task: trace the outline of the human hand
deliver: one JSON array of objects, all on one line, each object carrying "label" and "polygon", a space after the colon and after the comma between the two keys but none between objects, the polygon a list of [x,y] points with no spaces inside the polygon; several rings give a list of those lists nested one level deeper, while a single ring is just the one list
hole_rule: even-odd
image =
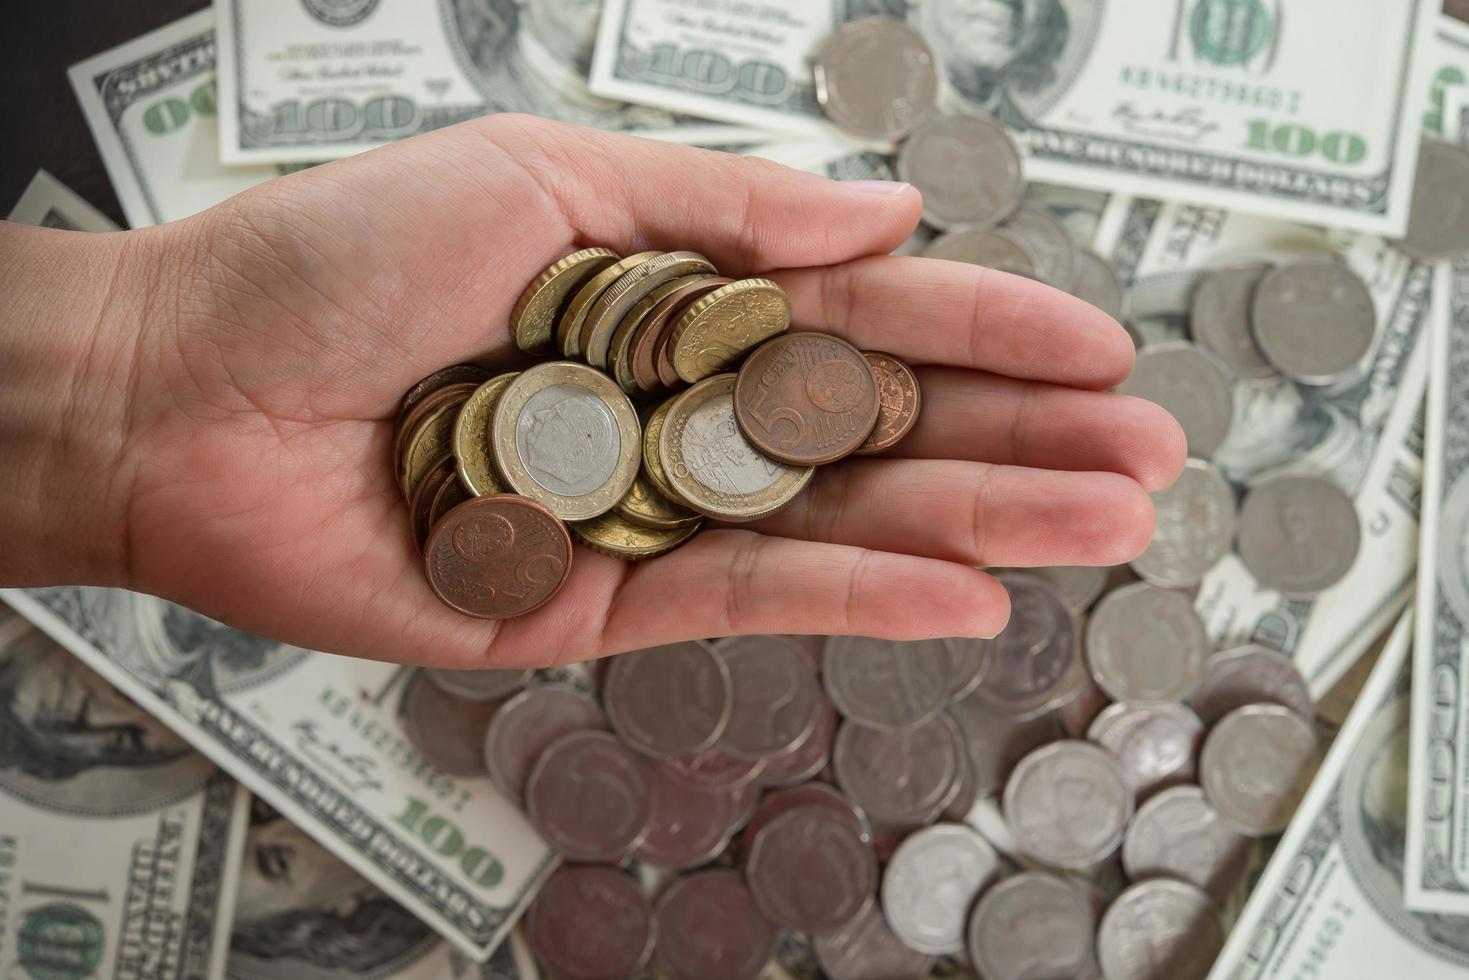
[{"label": "human hand", "polygon": [[[887,256],[915,227],[922,203],[906,185],[832,182],[760,161],[506,115],[488,117],[266,183],[198,216],[157,229],[107,237],[104,280],[78,289],[100,295],[98,320],[79,338],[31,340],[28,352],[74,352],[76,362],[43,384],[54,404],[44,413],[17,400],[43,385],[42,370],[0,400],[0,420],[64,419],[62,439],[91,468],[86,488],[31,460],[0,486],[0,503],[26,497],[27,515],[62,560],[48,561],[28,531],[0,578],[18,585],[81,579],[157,593],[235,626],[307,647],[367,657],[459,667],[541,666],[689,638],[754,632],[853,633],[900,639],[996,633],[1009,615],[1004,588],[975,566],[1116,565],[1143,551],[1153,532],[1150,492],[1170,484],[1184,463],[1184,437],[1174,420],[1151,403],[1105,391],[1129,374],[1133,346],[1116,322],[1078,300],[1026,279],[963,264]],[[396,402],[417,379],[451,363],[516,361],[507,314],[525,284],[558,256],[582,246],[702,251],[728,276],[767,274],[790,292],[797,327],[830,331],[865,349],[889,350],[917,367],[925,404],[915,431],[889,453],[827,466],[787,510],[753,525],[703,531],[681,550],[632,565],[578,547],[571,577],[553,601],[521,619],[485,623],[446,609],[428,588],[389,461]],[[0,263],[0,285],[23,275],[38,254],[73,255],[75,237],[30,230],[31,260]],[[19,304],[25,319],[45,321],[38,301]]]}]

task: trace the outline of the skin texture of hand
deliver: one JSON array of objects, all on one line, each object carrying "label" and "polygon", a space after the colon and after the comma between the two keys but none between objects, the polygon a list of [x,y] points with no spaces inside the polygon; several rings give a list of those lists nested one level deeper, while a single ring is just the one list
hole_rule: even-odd
[{"label": "skin texture of hand", "polygon": [[[753,632],[852,633],[900,639],[996,633],[1009,615],[1004,589],[976,566],[1115,565],[1143,551],[1154,528],[1149,493],[1170,484],[1184,463],[1184,437],[1173,419],[1153,404],[1107,392],[1131,371],[1132,345],[1119,325],[1082,302],[1031,281],[968,265],[886,255],[915,228],[922,202],[905,185],[832,182],[768,163],[513,116],[496,115],[272,181],[198,216],[160,228],[100,237],[9,227],[0,243],[0,289],[14,290],[11,339],[0,351],[0,434],[14,440],[17,464],[0,481],[11,555],[0,559],[0,584],[88,582],[152,591],[230,624],[306,647],[382,659],[460,667],[547,665],[683,639]],[[549,262],[583,246],[702,251],[727,275],[770,275],[791,294],[797,328],[824,330],[916,365],[925,409],[912,434],[890,453],[826,466],[790,508],[755,525],[707,530],[673,554],[631,565],[578,548],[572,575],[556,599],[529,615],[499,624],[466,618],[441,605],[427,586],[389,459],[397,400],[418,379],[452,362],[516,363],[506,320],[519,291]]]}]

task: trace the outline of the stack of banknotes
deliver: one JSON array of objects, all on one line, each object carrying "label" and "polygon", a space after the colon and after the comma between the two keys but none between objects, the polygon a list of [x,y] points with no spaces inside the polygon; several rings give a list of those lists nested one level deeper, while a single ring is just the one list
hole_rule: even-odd
[{"label": "stack of banknotes", "polygon": [[[1219,731],[1199,694],[1226,663],[1287,661],[1276,699],[1312,721],[1314,778],[1291,794],[1289,826],[1231,827],[1248,845],[1183,946],[1218,956],[1182,956],[1162,913],[1138,912],[1131,939],[1075,974],[1146,980],[1469,976],[1469,228],[1469,42],[1466,4],[1436,0],[786,0],[215,0],[214,6],[70,67],[70,78],[131,227],[182,219],[270,178],[490,112],[515,111],[770,159],[835,178],[898,178],[898,147],[836,126],[814,66],[842,26],[879,15],[920,36],[937,74],[936,110],[1002,125],[1030,181],[998,236],[1013,254],[957,249],[950,228],[922,227],[901,250],[1013,267],[1089,298],[1125,322],[1146,368],[1129,384],[1182,417],[1194,457],[1179,488],[1159,494],[1155,545],[1129,568],[1042,570],[1073,620],[1027,647],[1079,665],[1025,712],[1012,702],[977,740],[963,726],[975,689],[947,681],[932,715],[968,742],[939,809],[919,823],[965,826],[995,860],[974,900],[1037,872],[1076,884],[1101,932],[1132,874],[1124,838],[1159,791],[1220,803],[1223,786],[1270,780],[1275,752],[1212,768],[1193,742],[1160,785],[1133,787],[1113,845],[1087,867],[1039,860],[1005,795],[1012,767],[1032,754],[1100,750],[1130,760],[1094,721],[1146,710]],[[561,863],[556,848],[488,766],[448,764],[416,722],[409,693],[429,689],[415,669],[298,649],[232,629],[153,597],[116,590],[61,587],[0,592],[0,875],[0,974],[32,977],[289,978],[566,978],[545,956],[545,928],[521,922]],[[887,956],[782,928],[757,974],[773,978],[1018,977],[1066,940],[1058,920],[1013,921],[1014,958],[976,956],[972,914],[961,952]],[[1270,347],[1261,284],[1290,272],[1280,292],[1316,351],[1332,347],[1350,316],[1362,346],[1349,362],[1318,373]],[[43,171],[8,216],[18,222],[96,233],[111,221]],[[862,914],[902,938],[923,932],[886,894],[908,827],[872,820],[883,891]],[[806,641],[820,703],[809,712],[846,728],[865,720],[827,664],[844,646]],[[606,688],[590,666],[542,670],[524,681],[606,706]],[[625,868],[652,907],[689,874],[634,858]],[[851,800],[861,795],[853,766],[825,765],[836,728],[805,778]],[[907,886],[919,897],[952,895],[954,869],[909,861]],[[1137,688],[1197,648],[1193,674],[1165,693]],[[749,876],[748,856],[734,831],[706,861]],[[1100,804],[1056,791],[1058,813],[1096,826]],[[1174,743],[1144,731],[1131,746],[1155,767]],[[1298,270],[1325,265],[1342,278],[1323,300]],[[662,954],[639,956],[638,976],[682,976]],[[1294,480],[1310,506],[1269,496]],[[1412,216],[1446,215],[1430,241]],[[782,789],[754,780],[742,806]],[[1152,862],[1180,869],[1199,856],[1180,853]],[[562,944],[596,941],[563,925]]]}]

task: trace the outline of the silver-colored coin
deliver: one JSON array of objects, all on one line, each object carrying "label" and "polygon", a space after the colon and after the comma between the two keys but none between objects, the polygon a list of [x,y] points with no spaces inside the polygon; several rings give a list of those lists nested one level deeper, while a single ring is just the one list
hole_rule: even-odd
[{"label": "silver-colored coin", "polygon": [[829,810],[843,819],[862,842],[869,845],[874,841],[873,827],[862,809],[833,786],[825,782],[814,781],[773,791],[761,799],[747,826],[744,836],[747,843],[752,843],[763,828],[778,816],[803,807],[821,807]]},{"label": "silver-colored coin", "polygon": [[830,980],[927,980],[934,965],[934,957],[912,949],[893,932],[881,912],[874,905],[844,930],[815,938],[813,946],[820,968]]},{"label": "silver-colored coin", "polygon": [[[775,952],[777,936],[774,926],[762,915],[739,873],[729,869],[713,869],[677,877],[658,899],[655,912],[657,929],[656,960],[667,980],[757,980]],[[583,929],[596,924],[583,921]]]},{"label": "silver-colored coin", "polygon": [[952,702],[968,695],[979,683],[988,664],[990,648],[982,640],[957,637],[943,639],[949,662],[949,683],[948,700]]},{"label": "silver-colored coin", "polygon": [[435,668],[425,668],[424,673],[432,682],[451,695],[470,700],[492,702],[506,699],[524,687],[531,674],[530,670],[493,669],[477,670],[451,670]]},{"label": "silver-colored coin", "polygon": [[1203,890],[1220,903],[1231,894],[1243,875],[1249,858],[1250,842],[1226,823],[1212,807],[1199,787],[1185,785],[1163,790],[1139,807],[1129,828],[1122,850],[1123,867],[1128,877],[1135,881],[1156,877],[1167,877],[1181,879]]},{"label": "silver-colored coin", "polygon": [[974,264],[1029,278],[1036,278],[1038,258],[1031,252],[1029,245],[1011,232],[1004,229],[961,227],[944,233],[933,240],[923,252],[923,257]]},{"label": "silver-colored coin", "polygon": [[657,764],[674,777],[698,787],[727,790],[733,792],[755,780],[764,769],[766,762],[762,759],[743,759],[722,751],[717,745],[694,754],[660,759]]},{"label": "silver-colored coin", "polygon": [[960,774],[953,797],[940,814],[938,820],[964,824],[979,798],[979,787],[974,767],[968,757],[968,752],[960,753]]},{"label": "silver-colored coin", "polygon": [[1086,566],[1052,566],[1024,569],[1022,573],[1044,579],[1056,588],[1073,614],[1079,616],[1092,606],[1107,587],[1109,571],[1106,567]]},{"label": "silver-colored coin", "polygon": [[1190,456],[1209,458],[1228,436],[1233,420],[1234,401],[1229,379],[1217,360],[1194,345],[1184,342],[1149,345],[1139,352],[1131,376],[1116,388],[1117,392],[1150,400],[1164,408],[1177,419],[1187,438]]},{"label": "silver-colored coin", "polygon": [[1089,728],[1087,737],[1111,752],[1118,761],[1124,780],[1138,800],[1146,799],[1157,791],[1174,785],[1193,782],[1197,774],[1197,759],[1204,736],[1204,726],[1194,713],[1179,703],[1140,705],[1114,704],[1102,711]]},{"label": "silver-colored coin", "polygon": [[647,833],[633,854],[639,861],[658,867],[672,869],[692,868],[714,859],[724,850],[733,818],[734,798],[729,791],[698,788],[675,778],[661,767],[649,767],[650,793],[650,817]]},{"label": "silver-colored coin", "polygon": [[1136,883],[1121,894],[1103,916],[1097,936],[1098,958],[1107,980],[1204,980],[1223,945],[1224,935],[1221,918],[1206,894],[1189,883],[1163,878]]},{"label": "silver-colored coin", "polygon": [[607,718],[593,700],[572,690],[548,686],[528,689],[507,701],[495,714],[488,727],[484,742],[484,758],[492,783],[509,799],[520,804],[529,773],[546,748],[563,735],[582,730],[606,730]]},{"label": "silver-colored coin", "polygon": [[903,138],[934,109],[938,91],[938,73],[933,56],[923,37],[897,20],[873,15],[842,25],[827,40],[814,67],[817,100],[831,120],[848,133],[863,139],[893,141]]},{"label": "silver-colored coin", "polygon": [[1056,715],[1049,712],[1027,720],[1019,720],[978,698],[970,696],[951,704],[947,710],[958,726],[964,741],[976,794],[985,795],[1000,791],[1015,765],[1033,750],[1061,737]]},{"label": "silver-colored coin", "polygon": [[1097,913],[1084,889],[1056,874],[1040,871],[1025,871],[1002,880],[983,895],[973,911],[968,927],[967,944],[971,959],[985,980],[1049,980],[1082,976],[1094,955]]},{"label": "silver-colored coin", "polygon": [[1121,322],[1124,318],[1128,307],[1126,288],[1114,265],[1091,249],[1078,249],[1078,272],[1076,281],[1071,291],[1074,295],[1096,307]]},{"label": "silver-colored coin", "polygon": [[1181,700],[1191,694],[1200,682],[1211,645],[1202,622],[1186,594],[1140,583],[1113,591],[1103,598],[1089,618],[1086,635],[1086,654],[1094,680],[1113,700],[1134,703],[1155,703]]},{"label": "silver-colored coin", "polygon": [[1190,705],[1206,726],[1211,726],[1236,709],[1250,704],[1273,703],[1290,708],[1308,722],[1314,721],[1315,707],[1308,685],[1292,661],[1282,653],[1259,646],[1251,645],[1220,652],[1207,660],[1203,682],[1190,700]]},{"label": "silver-colored coin", "polygon": [[959,787],[964,741],[955,723],[944,713],[915,728],[900,732],[886,732],[850,723],[840,726],[833,749],[833,767],[838,784],[866,814],[874,820],[904,828],[930,823],[951,802]]},{"label": "silver-colored coin", "polygon": [[1064,739],[1033,751],[1016,766],[1006,786],[1001,805],[1017,844],[1026,855],[1053,867],[1077,869],[1093,866],[1106,859],[1120,846],[1133,810],[1133,795],[1114,756],[1093,743]]},{"label": "silver-colored coin", "polygon": [[816,721],[810,733],[788,752],[765,760],[765,767],[756,778],[756,784],[765,787],[778,787],[794,785],[815,778],[829,763],[832,743],[838,726],[838,713],[823,693],[817,706]]},{"label": "silver-colored coin", "polygon": [[810,806],[793,809],[773,819],[755,835],[746,867],[746,878],[757,905],[768,919],[780,926],[814,937],[843,929],[872,906],[877,883],[877,862],[871,846],[865,843],[841,815],[823,807]]},{"label": "silver-colored coin", "polygon": [[1251,836],[1266,836],[1284,830],[1321,763],[1321,751],[1314,728],[1293,711],[1280,705],[1262,704],[1242,707],[1230,713],[1213,728],[1205,742],[1200,761],[1201,784],[1214,808],[1237,829]]},{"label": "silver-colored coin", "polygon": [[651,815],[650,776],[646,762],[609,732],[579,731],[561,737],[548,748],[531,772],[525,791],[527,815],[542,837],[566,859],[581,862],[617,863],[637,848],[647,834]]},{"label": "silver-colored coin", "polygon": [[970,115],[945,114],[932,116],[915,129],[900,149],[896,162],[899,178],[918,188],[923,197],[923,220],[943,231],[959,225],[994,226],[1010,215],[1020,203],[1025,188],[1020,155],[1009,135],[996,122]]},{"label": "silver-colored coin", "polygon": [[1252,486],[1241,504],[1237,547],[1241,560],[1262,586],[1295,597],[1311,597],[1333,586],[1347,574],[1357,558],[1362,530],[1353,500],[1330,479],[1314,476],[1278,476]]},{"label": "silver-colored coin", "polygon": [[1131,562],[1132,569],[1147,582],[1163,588],[1192,588],[1231,549],[1235,528],[1235,500],[1230,486],[1214,466],[1202,460],[1189,459],[1179,477],[1171,486],[1152,495],[1156,521],[1153,539],[1146,551]]},{"label": "silver-colored coin", "polygon": [[1469,250],[1469,151],[1456,144],[1438,140],[1424,140],[1421,146],[1407,230],[1403,238],[1394,242],[1395,246],[1412,257],[1424,261],[1440,260]]},{"label": "silver-colored coin", "polygon": [[627,743],[645,754],[660,758],[692,756],[711,748],[724,732],[731,714],[732,686],[726,662],[706,643],[690,641],[620,654],[609,665],[603,687],[603,698],[612,726]]},{"label": "silver-colored coin", "polygon": [[1001,229],[1023,243],[1033,260],[1035,278],[1062,291],[1070,292],[1075,288],[1080,271],[1079,250],[1066,228],[1043,205],[1023,204],[1002,224]]},{"label": "silver-colored coin", "polygon": [[823,701],[819,683],[802,653],[784,639],[774,636],[741,636],[721,640],[714,649],[727,665],[731,684],[731,711],[718,744],[726,751],[741,758],[773,758],[792,751],[808,737],[816,727]]},{"label": "silver-colored coin", "polygon": [[413,745],[435,767],[448,774],[463,777],[483,776],[486,772],[483,749],[486,733],[497,707],[495,703],[466,699],[449,694],[422,673],[418,672],[409,682],[399,708],[405,734]]},{"label": "silver-colored coin", "polygon": [[912,949],[935,955],[958,953],[963,950],[967,915],[978,895],[994,881],[1000,871],[998,854],[976,831],[958,824],[940,824],[909,835],[889,858],[882,880],[882,906],[891,929]]},{"label": "silver-colored coin", "polygon": [[886,731],[908,730],[935,717],[942,709],[950,690],[950,655],[944,640],[900,642],[853,636],[834,636],[828,639],[823,657],[823,677],[828,695],[839,712],[846,718],[864,726]]},{"label": "silver-colored coin", "polygon": [[1278,372],[1259,349],[1252,332],[1252,309],[1256,287],[1270,268],[1269,263],[1248,263],[1208,273],[1195,287],[1191,299],[1189,319],[1191,335],[1196,342],[1217,357],[1238,379],[1263,379],[1275,377]]},{"label": "silver-colored coin", "polygon": [[1046,581],[1031,575],[1008,573],[997,576],[1010,595],[1012,610],[1009,622],[1001,634],[984,642],[989,648],[989,662],[972,696],[1014,716],[1029,717],[1054,709],[1079,691],[1086,673],[1078,649],[1076,624],[1060,592]]},{"label": "silver-colored coin", "polygon": [[1274,268],[1262,278],[1255,290],[1252,311],[1253,336],[1267,360],[1286,376],[1307,385],[1326,385],[1350,374],[1370,351],[1378,325],[1372,295],[1364,281],[1341,261],[1325,258],[1301,260]]}]

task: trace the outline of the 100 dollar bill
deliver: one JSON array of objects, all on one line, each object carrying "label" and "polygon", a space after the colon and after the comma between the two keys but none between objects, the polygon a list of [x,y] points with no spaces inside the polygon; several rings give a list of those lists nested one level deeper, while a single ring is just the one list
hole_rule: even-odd
[{"label": "100 dollar bill", "polygon": [[1437,0],[1387,0],[1343,5],[1335,0],[1163,0],[888,0],[782,4],[739,0],[606,0],[592,67],[591,89],[601,95],[809,137],[828,131],[815,98],[810,61],[833,28],[873,12],[903,17],[924,35],[941,65],[946,108],[992,115],[1007,125],[1026,155],[1027,175],[1034,179],[1264,213],[1295,220],[1395,235],[1404,231],[1427,87],[1415,58],[1439,15]]}]

